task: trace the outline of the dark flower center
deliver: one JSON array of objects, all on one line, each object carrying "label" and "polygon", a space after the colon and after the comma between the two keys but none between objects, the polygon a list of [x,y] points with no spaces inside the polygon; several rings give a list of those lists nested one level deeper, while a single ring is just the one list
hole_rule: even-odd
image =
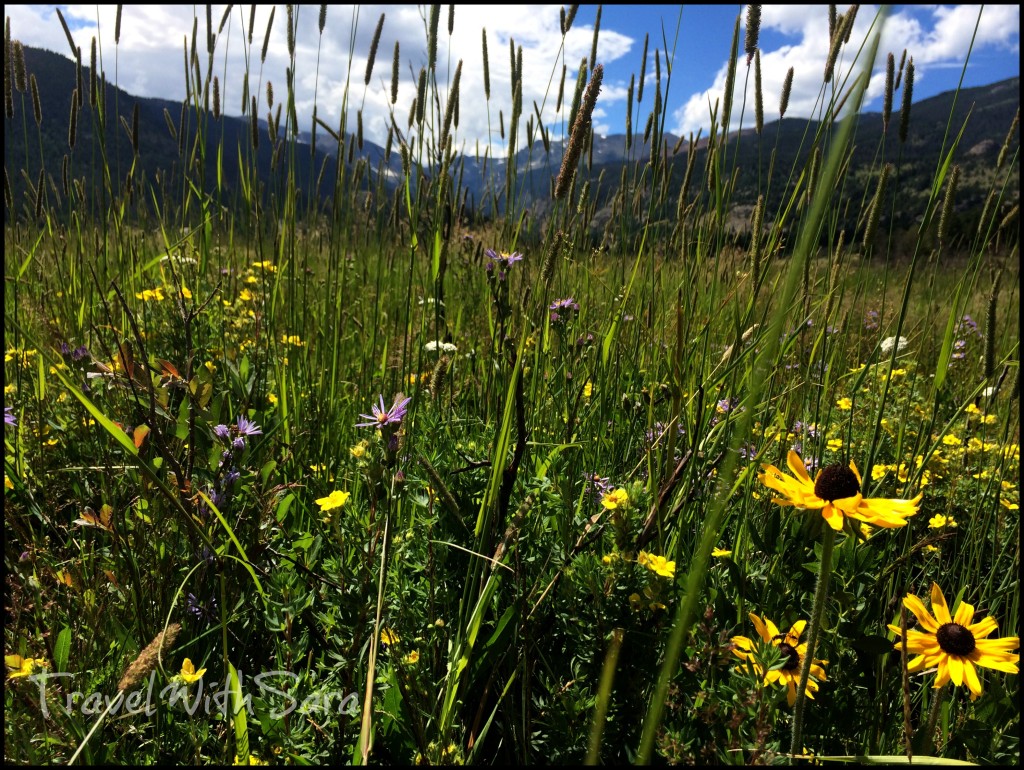
[{"label": "dark flower center", "polygon": [[936,633],[937,642],[943,651],[949,654],[964,656],[969,655],[976,647],[975,637],[969,629],[957,623],[946,623],[941,626]]},{"label": "dark flower center", "polygon": [[792,671],[798,668],[800,660],[799,655],[796,648],[787,643],[782,643],[780,646],[780,651],[783,656],[787,658],[786,662],[783,666],[784,670]]},{"label": "dark flower center", "polygon": [[850,468],[841,464],[833,464],[823,469],[814,486],[814,492],[817,497],[830,503],[836,500],[852,497],[860,492],[860,486],[856,476]]}]

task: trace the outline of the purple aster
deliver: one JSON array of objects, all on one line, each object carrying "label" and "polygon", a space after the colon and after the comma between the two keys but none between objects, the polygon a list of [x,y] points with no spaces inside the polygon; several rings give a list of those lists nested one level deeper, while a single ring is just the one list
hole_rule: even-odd
[{"label": "purple aster", "polygon": [[238,436],[249,436],[262,434],[261,428],[253,421],[249,420],[243,416],[239,415],[236,420]]},{"label": "purple aster", "polygon": [[4,407],[4,419],[5,425],[15,426],[17,425],[16,418],[13,414],[13,407]]},{"label": "purple aster", "polygon": [[489,260],[486,266],[487,271],[491,275],[495,275],[495,268],[497,268],[497,278],[500,282],[505,280],[507,271],[514,263],[523,260],[523,255],[518,252],[509,253],[505,252],[497,252],[493,249],[486,249],[485,254]]},{"label": "purple aster", "polygon": [[579,310],[579,304],[571,297],[556,300],[549,306],[550,314],[550,319],[552,323],[567,322],[572,318],[573,314]]},{"label": "purple aster", "polygon": [[213,432],[215,436],[225,441],[229,439],[230,435],[230,430],[228,426],[224,424],[219,424],[213,428]]},{"label": "purple aster", "polygon": [[385,408],[382,393],[380,397],[379,406],[371,406],[372,415],[360,414],[360,416],[369,422],[357,423],[354,427],[370,427],[381,428],[387,425],[400,423],[406,412],[407,405],[411,401],[411,397],[401,398],[397,395],[392,406],[389,410]]}]

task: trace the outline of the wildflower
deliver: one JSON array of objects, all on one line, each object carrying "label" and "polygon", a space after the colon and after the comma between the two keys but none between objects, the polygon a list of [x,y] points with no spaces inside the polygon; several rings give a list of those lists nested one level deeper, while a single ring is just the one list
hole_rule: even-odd
[{"label": "wildflower", "polygon": [[412,397],[401,398],[401,394],[395,396],[394,404],[389,410],[385,410],[383,396],[380,394],[380,406],[371,406],[372,415],[360,414],[359,416],[369,421],[368,422],[358,423],[354,427],[371,427],[382,428],[387,425],[400,423],[402,419],[406,414],[406,408]]},{"label": "wildflower", "polygon": [[983,414],[982,410],[973,403],[969,403],[965,409],[966,414],[974,415]]},{"label": "wildflower", "polygon": [[405,665],[413,665],[417,663],[420,657],[418,650],[413,650],[404,657],[402,661]]},{"label": "wildflower", "polygon": [[922,494],[912,499],[863,498],[861,494],[861,476],[852,460],[847,468],[839,463],[820,469],[812,481],[803,462],[797,453],[791,450],[788,454],[787,463],[795,478],[784,474],[773,465],[762,464],[763,471],[758,478],[762,483],[783,496],[771,498],[777,504],[805,509],[821,509],[822,516],[834,530],[841,530],[845,516],[886,528],[906,526],[906,518],[916,513]]},{"label": "wildflower", "polygon": [[838,408],[844,411],[848,411],[852,409],[852,399],[845,397],[839,399],[836,403]]},{"label": "wildflower", "polygon": [[346,491],[334,490],[326,497],[320,498],[315,501],[320,507],[321,512],[325,512],[337,508],[344,506],[351,494]]},{"label": "wildflower", "polygon": [[8,669],[7,675],[9,679],[12,679],[31,676],[37,668],[48,667],[47,660],[40,658],[23,658],[19,655],[5,655],[5,663]]},{"label": "wildflower", "polygon": [[269,405],[274,406],[278,404],[279,400],[277,396],[272,392],[268,392],[266,397]]},{"label": "wildflower", "polygon": [[549,306],[550,316],[550,320],[552,324],[564,324],[571,320],[574,314],[579,311],[579,304],[571,297],[563,299],[556,300]]},{"label": "wildflower", "polygon": [[136,292],[135,297],[144,301],[156,300],[154,301],[163,301],[165,298],[161,288],[159,287],[152,290],[146,289],[141,292]]},{"label": "wildflower", "polygon": [[297,347],[301,347],[305,345],[300,336],[296,335],[284,335],[283,333],[281,340],[281,344],[289,344]]},{"label": "wildflower", "polygon": [[272,262],[268,260],[260,261],[253,262],[253,266],[260,269],[271,273],[276,272],[277,268]]},{"label": "wildflower", "polygon": [[350,448],[350,455],[358,460],[364,457],[368,447],[368,443],[364,440]]},{"label": "wildflower", "polygon": [[953,516],[946,516],[941,514],[937,514],[929,519],[928,524],[929,528],[941,529],[942,528],[956,528],[958,525]]},{"label": "wildflower", "polygon": [[[771,620],[766,618],[762,619],[751,612],[749,616],[763,642],[778,647],[784,662],[780,668],[767,671],[764,676],[763,685],[776,684],[787,686],[787,701],[790,707],[794,706],[804,657],[806,653],[806,643],[800,644],[799,640],[807,622],[799,619],[786,634],[782,634]],[[749,662],[752,669],[759,676],[762,672],[762,667],[753,660],[755,645],[748,637],[736,636],[731,639],[734,646],[733,653],[738,657]],[[826,676],[823,667],[829,661],[816,659],[812,662],[805,692],[806,697],[813,699],[813,693],[819,689],[818,681],[826,681]]]},{"label": "wildflower", "polygon": [[843,445],[842,439],[838,438],[833,438],[827,440],[826,446],[828,450],[836,452],[842,449]]},{"label": "wildflower", "polygon": [[486,249],[485,254],[489,260],[486,267],[489,277],[495,277],[500,282],[505,280],[509,269],[514,263],[523,260],[523,255],[518,252],[509,253],[504,251],[499,253],[492,249]]},{"label": "wildflower", "polygon": [[200,680],[206,671],[206,668],[196,670],[193,663],[189,658],[185,658],[181,668],[180,675],[183,681],[188,685]]},{"label": "wildflower", "polygon": [[4,420],[5,426],[17,426],[17,420],[13,412],[13,407],[4,407]]},{"label": "wildflower", "polygon": [[457,352],[457,347],[454,343],[443,341],[434,340],[426,343],[423,349],[427,352],[432,352],[453,353]]},{"label": "wildflower", "polygon": [[875,464],[872,468],[871,476],[873,481],[879,481],[889,472],[889,466],[885,464]]},{"label": "wildflower", "polygon": [[387,646],[394,644],[400,641],[400,637],[393,629],[387,628],[380,632],[381,633],[380,637],[381,643]]},{"label": "wildflower", "polygon": [[727,558],[731,557],[733,551],[722,549],[717,547],[713,549],[711,554],[713,557],[720,558]]},{"label": "wildflower", "polygon": [[901,352],[908,345],[908,341],[905,337],[901,336],[897,339],[896,337],[889,337],[882,340],[880,344],[880,351],[886,355],[890,354],[895,346],[897,352]]},{"label": "wildflower", "polygon": [[[909,661],[907,670],[912,673],[937,666],[937,676],[934,687],[938,689],[951,680],[956,686],[966,684],[973,700],[983,693],[976,666],[981,666],[1017,675],[1019,655],[1010,653],[1019,646],[1019,638],[985,639],[997,629],[997,623],[991,616],[974,624],[974,606],[961,601],[952,617],[939,585],[933,582],[931,590],[931,613],[917,596],[908,593],[902,604],[915,615],[922,630],[911,629],[907,631],[906,643],[908,652],[917,656]],[[889,624],[888,628],[899,637],[903,634],[899,625]],[[894,648],[901,649],[902,641],[898,639]]]},{"label": "wildflower", "polygon": [[247,288],[243,288],[239,294],[239,300],[245,302],[252,301],[254,297],[253,293]]},{"label": "wildflower", "polygon": [[958,446],[962,444],[961,439],[954,434],[945,434],[942,439],[942,443],[948,446]]},{"label": "wildflower", "polygon": [[665,557],[647,553],[641,550],[637,559],[637,563],[647,568],[660,576],[668,578],[674,578],[676,561],[669,561]]},{"label": "wildflower", "polygon": [[593,392],[593,383],[588,380],[585,384],[583,390],[583,397],[586,399],[591,399]]},{"label": "wildflower", "polygon": [[601,502],[603,507],[608,510],[614,510],[626,507],[630,501],[626,489],[618,488],[603,494]]}]

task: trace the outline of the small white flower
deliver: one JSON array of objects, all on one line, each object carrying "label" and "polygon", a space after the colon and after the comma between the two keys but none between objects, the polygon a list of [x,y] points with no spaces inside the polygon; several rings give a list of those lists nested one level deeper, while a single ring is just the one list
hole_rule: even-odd
[{"label": "small white flower", "polygon": [[880,344],[880,349],[883,354],[888,354],[892,352],[894,345],[899,353],[901,351],[908,345],[908,341],[905,337],[900,336],[897,341],[897,337],[889,337],[884,339]]},{"label": "small white flower", "polygon": [[457,351],[457,346],[452,343],[440,341],[431,341],[425,344],[424,348],[426,352],[436,352],[439,350],[445,353],[453,353]]},{"label": "small white flower", "polygon": [[988,386],[983,390],[982,395],[985,398],[991,398],[996,395],[997,389],[995,386]]}]

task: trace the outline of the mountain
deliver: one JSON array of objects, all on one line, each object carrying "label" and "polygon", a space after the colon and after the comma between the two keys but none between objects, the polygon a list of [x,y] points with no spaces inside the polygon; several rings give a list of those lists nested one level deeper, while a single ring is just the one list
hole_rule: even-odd
[{"label": "mountain", "polygon": [[[224,206],[248,205],[285,194],[279,169],[284,152],[290,153],[302,205],[329,206],[339,168],[351,170],[362,161],[360,187],[366,190],[380,185],[390,194],[401,175],[402,161],[396,145],[392,153],[367,140],[360,146],[346,136],[343,165],[334,157],[338,144],[321,126],[313,148],[309,132],[287,141],[282,128],[271,142],[272,127],[280,121],[280,112],[258,121],[258,147],[255,154],[256,180],[251,179],[252,127],[250,119],[220,116],[167,100],[136,97],[107,83],[101,86],[106,115],[102,127],[90,100],[90,70],[56,53],[25,47],[26,70],[38,79],[42,124],[37,131],[31,94],[14,91],[14,117],[5,123],[5,163],[16,213],[32,216],[41,161],[48,175],[47,204],[58,207],[65,198],[65,173],[83,187],[84,199],[102,205],[104,156],[115,178],[106,189],[147,190],[149,181],[163,194],[150,206],[160,206],[163,215],[174,214],[184,196],[185,170]],[[996,159],[1019,104],[1019,77],[990,85],[941,94],[913,104],[906,146],[898,141],[899,114],[896,110],[883,144],[883,121],[880,113],[864,113],[858,118],[847,185],[835,193],[852,202],[848,209],[859,212],[861,199],[872,194],[881,162],[899,163],[900,203],[897,226],[909,228],[924,209],[942,146],[948,148],[963,126],[963,133],[953,159],[962,169],[956,208],[970,228],[970,216],[978,217],[996,175]],[[728,164],[737,170],[731,205],[736,228],[742,230],[766,178],[774,152],[773,181],[805,167],[822,126],[816,121],[788,118],[765,125],[760,138],[751,127],[730,136]],[[595,136],[585,153],[596,222],[608,220],[611,200],[625,179],[637,179],[651,154],[642,134],[628,139],[622,135]],[[532,142],[524,142],[514,157],[515,204],[542,218],[551,208],[551,188],[559,170],[565,142],[544,142],[535,128]],[[489,217],[505,208],[508,157],[481,158],[457,153],[451,172],[468,209]],[[687,164],[688,142],[668,133],[662,137],[659,156],[668,160],[669,199],[655,215],[671,219]],[[767,212],[777,211],[796,184],[795,178],[767,186]],[[695,146],[694,192],[708,189],[702,175],[708,146],[705,138]],[[73,93],[80,82],[84,96],[78,116],[74,151],[69,148],[69,123]],[[137,120],[138,156],[133,149],[133,126]],[[437,169],[423,169],[428,178]],[[1015,198],[1017,183],[1009,188]]]}]

